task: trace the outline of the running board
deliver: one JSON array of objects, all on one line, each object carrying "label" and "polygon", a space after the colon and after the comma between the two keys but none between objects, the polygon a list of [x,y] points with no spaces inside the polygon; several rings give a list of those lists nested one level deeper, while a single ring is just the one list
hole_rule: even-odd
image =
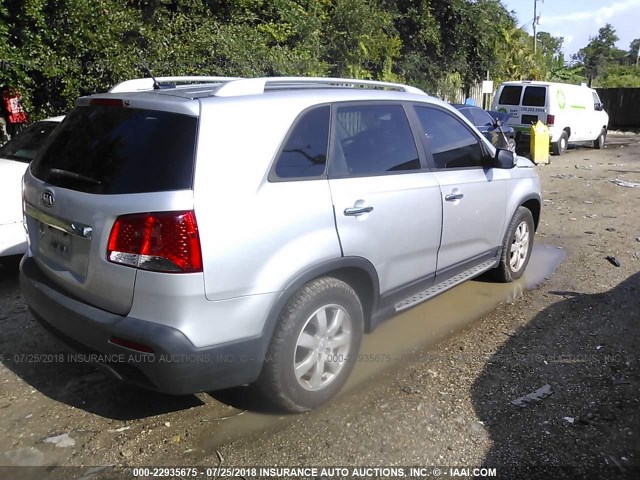
[{"label": "running board", "polygon": [[396,312],[410,308],[431,298],[457,285],[462,283],[487,271],[494,267],[498,263],[495,259],[483,263],[441,282],[397,303],[394,306]]}]

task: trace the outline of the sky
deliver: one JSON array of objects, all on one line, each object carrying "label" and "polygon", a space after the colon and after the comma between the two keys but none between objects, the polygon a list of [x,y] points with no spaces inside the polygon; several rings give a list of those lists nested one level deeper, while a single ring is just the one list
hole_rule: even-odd
[{"label": "sky", "polygon": [[[627,51],[632,40],[640,37],[640,0],[537,0],[537,14],[542,16],[537,31],[545,31],[554,36],[564,36],[563,48],[566,61],[570,60],[571,55],[588,44],[590,36],[596,36],[599,29],[607,23],[612,25],[620,39],[616,46],[621,49]],[[507,9],[515,12],[520,26],[526,24],[526,30],[532,34],[534,0],[501,0]]]}]

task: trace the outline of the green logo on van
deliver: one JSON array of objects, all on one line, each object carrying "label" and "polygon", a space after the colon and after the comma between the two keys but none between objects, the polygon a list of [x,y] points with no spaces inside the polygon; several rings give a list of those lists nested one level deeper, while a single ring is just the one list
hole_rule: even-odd
[{"label": "green logo on van", "polygon": [[560,109],[564,109],[565,107],[566,101],[564,93],[562,90],[558,90],[557,93],[557,99],[558,105]]},{"label": "green logo on van", "polygon": [[500,112],[507,113],[507,112],[506,108],[502,107],[503,108],[499,108],[498,111]]}]

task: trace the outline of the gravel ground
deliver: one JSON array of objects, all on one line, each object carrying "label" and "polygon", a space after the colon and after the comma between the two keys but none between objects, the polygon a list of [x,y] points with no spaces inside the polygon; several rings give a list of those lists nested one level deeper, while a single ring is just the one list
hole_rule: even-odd
[{"label": "gravel ground", "polygon": [[[222,457],[224,465],[389,465],[496,466],[506,479],[509,466],[574,466],[574,470],[553,472],[555,476],[575,475],[578,467],[598,478],[640,475],[640,376],[638,367],[640,304],[640,188],[618,186],[612,179],[640,182],[640,134],[610,135],[607,149],[575,148],[539,169],[545,197],[543,218],[535,241],[548,247],[531,260],[543,283],[527,291],[527,281],[511,287],[480,281],[469,282],[382,326],[365,341],[365,351],[392,354],[387,365],[356,366],[355,378],[346,392],[328,406],[304,415],[281,417],[264,412],[245,389],[183,397],[170,397],[125,386],[107,378],[90,365],[56,360],[67,358],[64,348],[51,338],[32,320],[18,292],[16,259],[3,260],[0,269],[0,405],[0,466],[19,465],[218,465]],[[510,402],[545,387],[553,394],[520,408]],[[553,274],[555,254],[566,251],[566,258]],[[518,470],[519,478],[528,478],[526,471]],[[620,267],[605,259],[614,256]]]}]

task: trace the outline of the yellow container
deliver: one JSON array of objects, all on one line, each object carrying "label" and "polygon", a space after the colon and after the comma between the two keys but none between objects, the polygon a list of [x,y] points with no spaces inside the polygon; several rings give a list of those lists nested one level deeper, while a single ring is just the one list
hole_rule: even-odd
[{"label": "yellow container", "polygon": [[550,161],[550,155],[549,151],[550,147],[550,136],[548,127],[542,122],[539,119],[536,124],[531,125],[530,130],[530,148],[531,160],[536,164],[548,164]]}]

